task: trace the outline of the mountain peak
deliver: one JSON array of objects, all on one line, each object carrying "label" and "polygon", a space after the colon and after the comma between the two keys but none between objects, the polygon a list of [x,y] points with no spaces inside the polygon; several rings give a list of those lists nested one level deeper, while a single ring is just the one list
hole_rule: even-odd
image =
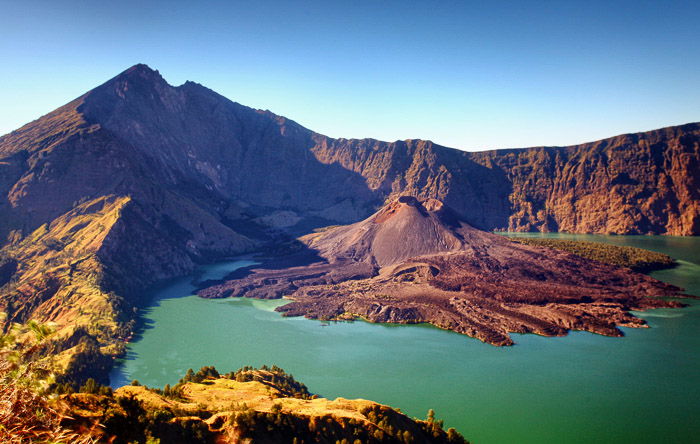
[{"label": "mountain peak", "polygon": [[110,82],[118,80],[130,80],[141,79],[157,83],[167,83],[158,70],[154,70],[147,65],[142,63],[140,63],[130,67],[112,79]]},{"label": "mountain peak", "polygon": [[136,90],[145,91],[157,86],[170,86],[158,71],[151,68],[145,64],[140,63],[130,67],[86,94],[89,96],[101,95],[105,93],[109,95],[115,94],[123,99],[128,90]]},{"label": "mountain peak", "polygon": [[137,63],[131,67],[126,70],[127,71],[139,70],[143,71],[152,72],[156,72],[158,71],[151,68],[146,64],[142,63]]},{"label": "mountain peak", "polygon": [[134,73],[150,75],[160,75],[158,70],[153,69],[146,64],[139,63],[132,66],[126,70],[121,73],[126,74]]},{"label": "mountain peak", "polygon": [[151,68],[145,64],[135,64],[101,85],[88,92],[83,98],[83,103],[79,110],[88,120],[114,130],[119,127],[133,127],[134,122],[140,126],[151,116],[157,115],[166,110],[163,104],[173,102],[172,98],[174,89],[161,75],[158,71]]}]

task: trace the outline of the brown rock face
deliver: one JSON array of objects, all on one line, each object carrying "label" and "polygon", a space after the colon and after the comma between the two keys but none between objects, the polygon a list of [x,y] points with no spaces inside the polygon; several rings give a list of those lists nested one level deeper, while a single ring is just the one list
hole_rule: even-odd
[{"label": "brown rock face", "polygon": [[384,196],[411,195],[442,200],[475,226],[490,230],[598,233],[700,235],[700,124],[688,124],[644,133],[624,135],[578,146],[516,149],[467,153],[439,146],[428,141],[412,140],[390,143],[368,140],[332,140],[319,135],[315,137],[317,144],[311,149],[319,160],[355,171],[365,178],[369,187]]},{"label": "brown rock face", "polygon": [[506,173],[512,185],[511,199],[512,207],[507,229],[522,231],[560,231],[589,233],[699,235],[700,229],[700,124],[690,124],[642,133],[624,135],[588,144],[563,148],[536,148],[525,150],[510,150],[473,153],[474,160],[485,165],[492,165]]},{"label": "brown rock face", "polygon": [[199,295],[205,297],[246,296],[264,298],[288,297],[294,301],[277,309],[289,316],[303,315],[311,318],[344,319],[360,316],[374,322],[414,323],[425,322],[471,336],[495,345],[511,345],[510,332],[532,332],[546,336],[563,335],[570,329],[585,330],[611,336],[622,336],[617,326],[643,327],[644,321],[629,314],[629,310],[678,305],[658,298],[680,295],[681,290],[630,270],[591,261],[568,253],[514,243],[506,238],[473,228],[440,202],[432,199],[421,202],[413,197],[401,197],[364,221],[300,238],[322,260],[309,265],[267,270],[253,270],[250,275],[202,290]]}]

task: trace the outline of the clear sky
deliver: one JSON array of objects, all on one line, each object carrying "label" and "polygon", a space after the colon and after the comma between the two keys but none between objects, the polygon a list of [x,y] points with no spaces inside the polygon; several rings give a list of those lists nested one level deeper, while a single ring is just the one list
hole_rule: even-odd
[{"label": "clear sky", "polygon": [[10,131],[71,100],[136,63],[147,63],[175,86],[192,79],[242,104],[282,114],[313,130],[334,137],[370,137],[386,140],[421,138],[465,150],[579,143],[624,133],[700,121],[700,1],[398,1],[160,1],[62,1],[0,0],[0,135]]}]

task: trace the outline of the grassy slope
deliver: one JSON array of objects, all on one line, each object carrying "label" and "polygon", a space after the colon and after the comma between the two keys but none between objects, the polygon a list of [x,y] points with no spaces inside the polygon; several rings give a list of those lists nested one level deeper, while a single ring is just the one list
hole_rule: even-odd
[{"label": "grassy slope", "polygon": [[90,337],[96,342],[104,355],[115,355],[121,352],[122,345],[117,341],[124,333],[115,304],[118,297],[105,291],[102,285],[104,267],[97,254],[115,223],[119,220],[121,211],[129,202],[129,197],[107,196],[84,203],[51,223],[41,226],[19,243],[6,246],[2,252],[17,260],[18,268],[10,282],[0,289],[1,293],[9,303],[5,308],[9,315],[8,321],[22,323],[32,319],[41,322],[51,322],[56,330],[51,340],[52,344],[46,346],[58,374],[68,370],[74,355],[85,348],[85,341],[79,342],[80,337]]}]

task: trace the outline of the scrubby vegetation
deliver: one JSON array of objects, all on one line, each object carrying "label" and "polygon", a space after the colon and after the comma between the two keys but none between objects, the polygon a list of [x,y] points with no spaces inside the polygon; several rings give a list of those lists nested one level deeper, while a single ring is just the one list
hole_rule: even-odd
[{"label": "scrubby vegetation", "polygon": [[250,366],[246,366],[234,372],[228,373],[223,377],[240,382],[257,381],[267,385],[273,386],[282,392],[287,397],[292,397],[302,399],[312,399],[312,396],[305,385],[295,380],[292,374],[287,374],[284,370],[274,364],[269,368],[264,364],[260,369],[256,369]]},{"label": "scrubby vegetation", "polygon": [[430,410],[427,420],[412,419],[389,407],[362,400],[325,400],[309,393],[307,388],[278,366],[247,367],[222,375],[213,367],[203,367],[196,372],[191,370],[173,387],[167,385],[162,389],[148,388],[136,382],[115,391],[90,378],[78,388],[75,384],[54,382],[50,371],[33,359],[32,350],[54,332],[50,327],[35,323],[15,327],[15,332],[0,337],[2,360],[0,366],[0,442],[16,443],[35,442],[68,443],[189,443],[240,442],[271,443],[286,442],[299,444],[321,442],[352,444],[361,443],[467,443],[454,429],[443,431],[443,425]]},{"label": "scrubby vegetation", "polygon": [[216,368],[212,366],[205,366],[195,373],[192,369],[189,369],[184,377],[180,379],[180,384],[188,383],[189,382],[200,383],[208,378],[218,378],[220,375]]},{"label": "scrubby vegetation", "polygon": [[89,443],[93,441],[91,437],[78,433],[66,427],[62,423],[64,416],[54,403],[50,402],[50,396],[54,383],[54,376],[49,365],[41,360],[37,352],[44,341],[55,332],[50,326],[31,321],[23,325],[15,324],[5,333],[0,336],[0,442],[9,443],[44,442]]},{"label": "scrubby vegetation", "polygon": [[70,414],[64,421],[67,425],[76,430],[81,430],[96,442],[108,442],[117,444],[138,443],[152,444],[163,443],[213,443],[215,435],[203,421],[211,415],[203,411],[180,411],[176,409],[167,409],[155,408],[132,395],[111,394],[107,395],[81,394],[71,394],[61,398],[60,403],[65,406]]},{"label": "scrubby vegetation", "polygon": [[130,201],[128,197],[108,196],[84,203],[49,224],[44,224],[14,242],[5,245],[0,251],[0,309],[8,314],[0,324],[0,328],[7,330],[14,323],[24,324],[33,319],[60,319],[55,326],[56,334],[41,346],[40,354],[52,357],[53,365],[63,382],[76,381],[83,383],[90,377],[105,378],[113,362],[112,358],[123,353],[125,340],[132,333],[135,326],[133,304],[124,298],[126,291],[115,292],[117,287],[106,271],[105,260],[98,254],[106,241],[109,228],[115,224]]},{"label": "scrubby vegetation", "polygon": [[245,408],[234,413],[230,418],[230,422],[244,437],[256,442],[272,443],[277,442],[302,443],[325,442],[341,444],[386,443],[404,444],[421,443],[442,443],[467,444],[467,440],[452,428],[445,432],[438,421],[412,421],[388,407],[377,405],[377,409],[368,409],[362,412],[369,423],[353,418],[340,418],[327,415],[318,417],[306,418],[282,412],[258,412]]},{"label": "scrubby vegetation", "polygon": [[598,242],[543,238],[519,237],[509,237],[513,241],[528,245],[546,247],[569,252],[585,258],[605,263],[629,268],[638,272],[648,272],[654,270],[672,267],[676,263],[670,256],[660,253],[633,247],[612,245]]}]

